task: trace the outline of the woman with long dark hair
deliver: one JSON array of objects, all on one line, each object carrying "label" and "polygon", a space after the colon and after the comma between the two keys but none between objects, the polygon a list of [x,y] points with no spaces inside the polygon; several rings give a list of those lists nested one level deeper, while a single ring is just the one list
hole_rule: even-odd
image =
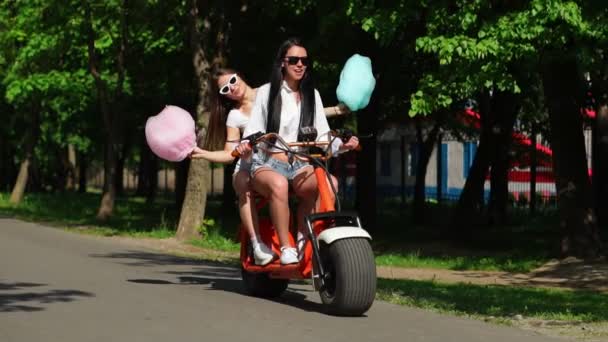
[{"label": "woman with long dark hair", "polygon": [[[277,53],[271,73],[270,82],[259,88],[248,125],[243,134],[245,137],[257,132],[276,132],[287,142],[298,141],[300,128],[314,126],[318,134],[317,139],[327,139],[329,128],[320,96],[314,85],[312,63],[304,46],[298,38],[290,38],[281,45]],[[273,148],[266,149],[261,148],[253,155],[251,169],[253,189],[269,200],[272,221],[277,231],[281,247],[281,264],[298,263],[298,251],[289,244],[289,226],[288,188],[290,182],[299,201],[297,218],[298,228],[298,245],[304,245],[302,230],[304,216],[313,212],[317,197],[317,186],[311,165],[300,160],[291,158],[286,153]],[[332,147],[335,152],[357,148],[358,143],[357,137],[353,137],[345,144],[338,138]],[[241,154],[246,156],[251,152],[251,148],[246,142],[236,148]]]},{"label": "woman with long dark hair", "polygon": [[[191,155],[191,158],[201,158],[220,163],[230,163],[234,161],[231,152],[238,143],[244,130],[248,123],[251,111],[256,95],[256,89],[252,89],[235,70],[224,68],[213,71],[209,81],[211,114],[205,144],[203,149],[196,147]],[[250,237],[255,263],[259,265],[266,265],[275,258],[272,250],[261,241],[259,234],[257,214],[255,209],[249,184],[251,162],[239,158],[233,174],[233,186],[238,197],[239,210],[241,221]]]}]

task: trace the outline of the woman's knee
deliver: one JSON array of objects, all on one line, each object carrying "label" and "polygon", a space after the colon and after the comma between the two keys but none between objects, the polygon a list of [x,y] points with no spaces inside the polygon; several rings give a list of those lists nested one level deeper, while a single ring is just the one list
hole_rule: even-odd
[{"label": "woman's knee", "polygon": [[256,176],[254,179],[255,188],[259,189],[263,192],[265,196],[268,196],[272,198],[278,198],[287,199],[288,193],[288,187],[289,185],[287,179],[283,176],[277,173],[272,174],[268,173],[263,175]]},{"label": "woman's knee", "polygon": [[299,182],[294,182],[294,191],[298,197],[303,198],[311,198],[316,197],[318,193],[318,189],[315,177],[311,177]]},{"label": "woman's knee", "polygon": [[240,195],[241,194],[250,191],[250,179],[249,172],[244,171],[240,171],[234,176],[233,181],[233,187],[236,193]]},{"label": "woman's knee", "polygon": [[272,196],[287,199],[288,194],[289,190],[289,186],[288,182],[286,178],[282,176],[278,176],[270,183],[269,184]]},{"label": "woman's knee", "polygon": [[339,186],[339,182],[337,178],[335,176],[331,175],[331,179],[333,184],[333,188],[334,188],[336,192],[338,192]]}]

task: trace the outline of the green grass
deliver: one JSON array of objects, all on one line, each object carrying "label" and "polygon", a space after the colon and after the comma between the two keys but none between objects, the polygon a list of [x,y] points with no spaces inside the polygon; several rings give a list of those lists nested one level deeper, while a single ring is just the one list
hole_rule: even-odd
[{"label": "green grass", "polygon": [[[9,203],[9,194],[0,192],[0,215],[17,218],[29,221],[43,222],[61,227],[67,230],[87,234],[105,236],[123,236],[157,238],[161,239],[174,236],[179,216],[179,212],[175,205],[173,199],[157,198],[153,204],[147,204],[144,198],[132,196],[117,199],[115,205],[115,215],[105,222],[94,218],[102,196],[99,192],[90,192],[83,194],[66,192],[62,194],[47,194],[43,193],[27,194],[22,202],[16,206]],[[232,217],[213,225],[207,229],[206,239],[192,240],[192,244],[201,247],[226,251],[237,251],[236,232],[237,223]],[[209,199],[207,209],[208,216],[218,216],[220,203]],[[222,228],[223,225],[234,229]]]},{"label": "green grass", "polygon": [[88,193],[82,194],[66,192],[62,194],[27,194],[20,204],[16,206],[9,203],[9,194],[0,193],[0,215],[17,218],[29,221],[43,222],[78,232],[105,236],[124,235],[138,237],[166,238],[175,234],[174,228],[177,221],[178,212],[171,200],[158,199],[152,204],[147,204],[143,197],[135,197],[117,198],[115,205],[115,215],[107,221],[96,220],[96,214],[101,198],[100,193]]},{"label": "green grass", "polygon": [[397,304],[433,310],[439,312],[475,317],[494,317],[497,321],[510,319],[515,315],[521,315],[525,318],[566,321],[571,322],[603,322],[608,321],[608,294],[585,291],[577,291],[492,285],[452,284],[446,284],[430,281],[378,279],[378,287],[377,298]]},{"label": "green grass", "polygon": [[234,239],[231,239],[222,234],[221,229],[215,225],[214,227],[207,229],[207,233],[203,239],[199,239],[191,240],[189,243],[195,246],[210,249],[232,252],[236,252],[240,250],[240,244],[236,240],[236,233]]},{"label": "green grass", "polygon": [[528,272],[540,266],[547,261],[545,258],[538,258],[523,256],[518,258],[514,257],[495,255],[481,256],[477,257],[465,256],[452,256],[448,255],[436,256],[425,256],[420,254],[420,252],[400,253],[389,253],[380,254],[376,256],[376,264],[382,266],[389,266],[411,268],[430,268],[434,269],[467,270],[500,271],[523,273]]},{"label": "green grass", "polygon": [[452,219],[454,206],[449,204],[435,205],[429,204],[426,209],[427,223],[423,227],[411,224],[411,207],[405,206],[399,202],[388,200],[378,205],[380,211],[377,217],[377,226],[382,228],[371,232],[373,238],[372,242],[378,265],[402,267],[462,270],[499,271],[526,273],[558,256],[559,244],[558,216],[556,212],[548,209],[531,218],[527,211],[515,210],[511,211],[511,222],[507,225],[479,226],[465,233],[459,232],[460,227],[454,226]]}]

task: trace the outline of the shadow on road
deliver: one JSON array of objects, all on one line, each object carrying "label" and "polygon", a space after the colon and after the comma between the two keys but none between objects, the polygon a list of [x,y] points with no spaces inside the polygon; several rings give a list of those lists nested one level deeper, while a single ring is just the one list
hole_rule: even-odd
[{"label": "shadow on road", "polygon": [[231,265],[228,263],[193,260],[193,259],[176,256],[145,252],[137,251],[128,251],[120,253],[98,254],[92,254],[88,256],[95,258],[118,259],[124,259],[124,261],[117,263],[130,266],[150,267],[159,266],[188,265],[201,265],[201,263],[210,264],[221,266],[226,266]]},{"label": "shadow on road", "polygon": [[[5,312],[34,312],[44,310],[43,304],[47,304],[61,302],[71,302],[75,300],[79,297],[95,297],[92,293],[76,290],[49,290],[41,292],[29,292],[29,289],[35,287],[47,286],[47,284],[27,283],[10,283],[0,282],[0,291],[6,291],[10,293],[0,293],[0,313]],[[28,292],[21,292],[11,293],[15,291],[22,291],[27,289]],[[34,304],[38,304],[36,307]]]},{"label": "shadow on road", "polygon": [[[247,296],[242,285],[240,271],[234,264],[218,262],[195,260],[174,256],[136,251],[128,251],[123,253],[96,254],[90,256],[98,258],[122,259],[119,263],[130,266],[142,267],[165,266],[197,266],[188,271],[183,269],[164,272],[175,277],[171,279],[152,279],[142,278],[128,279],[129,282],[141,284],[156,285],[203,285],[208,286],[210,290],[225,291]],[[281,297],[269,300],[278,303],[289,305],[307,311],[326,313],[323,305],[309,300],[306,294],[313,292],[312,288],[306,289],[290,287]]]}]

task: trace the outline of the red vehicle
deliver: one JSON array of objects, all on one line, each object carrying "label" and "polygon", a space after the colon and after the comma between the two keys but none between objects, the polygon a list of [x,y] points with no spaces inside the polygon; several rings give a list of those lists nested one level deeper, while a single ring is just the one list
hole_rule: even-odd
[{"label": "red vehicle", "polygon": [[[263,135],[259,134],[246,138],[254,146],[259,142],[265,142],[291,153],[297,158],[309,161],[313,165],[320,198],[320,207],[319,212],[306,217],[307,240],[303,249],[303,255],[299,264],[281,265],[278,259],[265,266],[255,265],[247,232],[240,226],[242,280],[246,291],[251,295],[263,297],[279,297],[286,289],[291,279],[311,279],[313,287],[319,292],[322,301],[332,314],[351,316],[361,315],[369,309],[374,301],[377,281],[374,255],[370,244],[371,236],[362,228],[360,220],[355,212],[341,212],[338,196],[334,205],[330,191],[336,191],[329,184],[326,163],[331,156],[330,141],[310,141],[291,143],[286,143],[276,134],[271,133]],[[279,255],[280,246],[277,234],[269,218],[260,216],[259,223],[261,239]],[[293,247],[295,244],[293,237],[297,229],[292,218],[290,230],[290,239]],[[262,209],[267,203],[265,199],[258,199],[258,209]],[[336,136],[336,132],[332,132],[331,136]]]}]

